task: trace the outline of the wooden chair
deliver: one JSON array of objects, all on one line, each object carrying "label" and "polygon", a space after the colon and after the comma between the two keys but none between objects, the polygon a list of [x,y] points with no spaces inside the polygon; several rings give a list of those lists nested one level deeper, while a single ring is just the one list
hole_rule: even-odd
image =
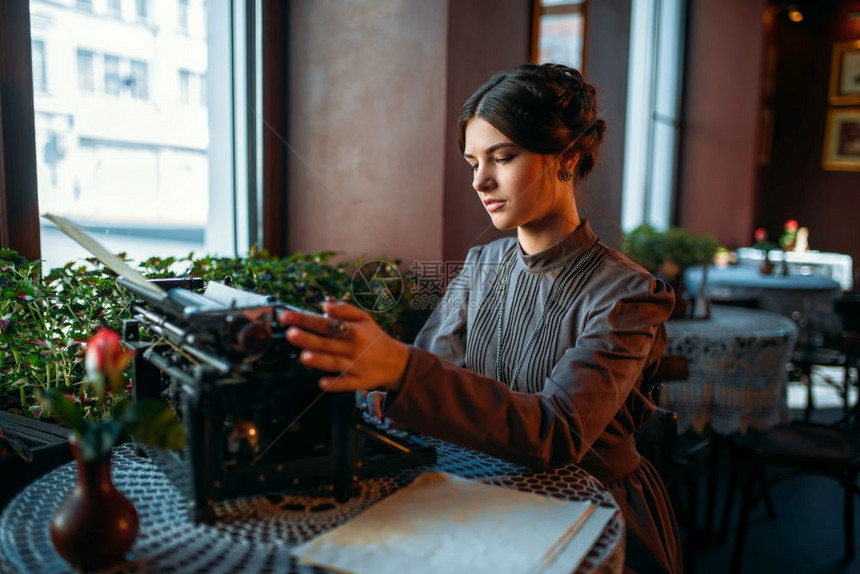
[{"label": "wooden chair", "polygon": [[[682,516],[687,536],[684,552],[685,572],[693,574],[698,527],[698,484],[701,474],[703,454],[707,451],[708,443],[704,438],[687,434],[678,436],[678,414],[658,407],[656,411],[638,428],[634,436],[638,450],[658,471],[671,496],[676,516]],[[643,390],[656,404],[663,385],[689,378],[689,360],[681,355],[666,355],[655,372],[643,386]],[[682,512],[678,487],[682,482],[687,490],[686,513]]]},{"label": "wooden chair", "polygon": [[853,378],[852,374],[856,369],[860,355],[860,294],[854,293],[845,295],[834,303],[835,311],[842,323],[843,331],[840,336],[825,338],[820,341],[798,345],[793,354],[791,362],[794,376],[807,388],[807,402],[803,419],[810,422],[814,404],[812,371],[815,366],[833,367],[840,368],[844,374],[840,382],[825,377],[824,381],[836,389],[842,399],[844,414],[847,418],[850,408],[849,399]]},{"label": "wooden chair", "polygon": [[[814,474],[831,477],[840,482],[844,489],[844,529],[845,559],[850,561],[855,557],[854,496],[860,496],[857,480],[860,469],[860,400],[851,413],[836,426],[826,426],[807,422],[782,425],[761,432],[751,431],[744,435],[734,434],[729,441],[732,451],[733,468],[723,522],[724,533],[729,520],[735,492],[740,487],[742,503],[732,560],[732,572],[739,572],[741,565],[750,514],[758,502],[763,499],[767,501],[771,517],[776,516],[768,493],[774,485],[799,475]],[[855,333],[844,336],[848,347],[859,346],[860,336]],[[771,469],[772,473],[769,477],[765,469]]]}]

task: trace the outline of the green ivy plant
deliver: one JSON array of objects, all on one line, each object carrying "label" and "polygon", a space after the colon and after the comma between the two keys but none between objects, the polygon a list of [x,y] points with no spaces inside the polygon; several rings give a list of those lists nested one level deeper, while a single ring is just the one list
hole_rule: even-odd
[{"label": "green ivy plant", "polygon": [[[84,384],[86,373],[84,362],[85,343],[101,326],[120,331],[123,319],[129,318],[128,304],[131,294],[116,283],[114,275],[92,259],[52,269],[43,276],[40,262],[28,261],[13,250],[1,249],[0,254],[0,409],[14,409],[36,418],[44,417],[42,404],[34,398],[37,390],[55,389],[80,408],[83,419],[88,422],[98,421],[99,415]],[[151,257],[136,266],[149,278],[194,276],[209,280],[224,281],[229,277],[233,287],[270,295],[292,305],[313,309],[327,296],[348,301],[367,309],[373,309],[373,298],[389,286],[386,280],[404,281],[397,269],[397,261],[379,266],[370,283],[361,289],[353,289],[353,273],[363,262],[333,263],[336,253],[295,254],[284,258],[274,256],[263,250],[254,249],[245,257],[197,257],[192,253],[185,257]],[[383,329],[393,336],[401,338],[408,334],[410,323],[410,294],[404,289],[397,305],[373,316]],[[121,402],[127,392],[107,397],[115,403]]]}]

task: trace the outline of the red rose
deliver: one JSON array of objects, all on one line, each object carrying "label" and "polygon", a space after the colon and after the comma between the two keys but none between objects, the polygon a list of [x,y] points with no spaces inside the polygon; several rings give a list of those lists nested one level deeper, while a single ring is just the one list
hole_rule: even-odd
[{"label": "red rose", "polygon": [[754,238],[756,242],[763,242],[767,241],[767,232],[765,228],[761,227],[754,230]]},{"label": "red rose", "polygon": [[86,366],[90,383],[94,386],[97,396],[103,396],[107,387],[117,392],[122,386],[122,374],[126,366],[131,359],[134,353],[123,348],[118,334],[110,329],[102,328],[88,341],[86,349]]},{"label": "red rose", "polygon": [[797,221],[793,219],[789,219],[785,221],[784,227],[787,231],[792,232],[797,231],[799,225]]}]

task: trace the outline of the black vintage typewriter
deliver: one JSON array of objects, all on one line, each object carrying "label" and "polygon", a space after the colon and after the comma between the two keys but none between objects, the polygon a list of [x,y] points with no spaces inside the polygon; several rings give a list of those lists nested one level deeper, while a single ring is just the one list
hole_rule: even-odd
[{"label": "black vintage typewriter", "polygon": [[281,309],[293,308],[272,298],[195,278],[152,280],[150,287],[121,277],[117,281],[138,297],[129,305],[133,318],[123,325],[123,342],[137,351],[133,368],[133,394],[136,399],[148,397],[163,398],[170,402],[185,425],[188,441],[183,453],[149,449],[145,450],[189,499],[194,520],[211,520],[213,502],[235,497],[293,490],[302,493],[320,493],[344,500],[355,494],[359,478],[435,462],[435,449],[409,433],[389,428],[364,415],[352,393],[323,393],[317,385],[321,373],[307,368],[298,362],[298,349],[286,342],[285,329],[276,322]]}]

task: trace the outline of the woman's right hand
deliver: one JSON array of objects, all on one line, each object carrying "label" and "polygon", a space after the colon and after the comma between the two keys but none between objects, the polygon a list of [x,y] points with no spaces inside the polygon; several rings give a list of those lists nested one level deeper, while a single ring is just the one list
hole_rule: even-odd
[{"label": "woman's right hand", "polygon": [[[289,310],[283,312],[279,318],[280,323],[291,326],[287,331],[287,340],[294,345],[303,349],[298,359],[308,367],[335,374],[321,378],[319,385],[323,390],[336,392],[361,390],[370,391],[381,389],[398,391],[408,360],[410,347],[386,334],[368,313],[346,303],[338,302],[325,302],[322,306],[327,318]],[[333,325],[338,327],[336,331],[331,330]]]}]

